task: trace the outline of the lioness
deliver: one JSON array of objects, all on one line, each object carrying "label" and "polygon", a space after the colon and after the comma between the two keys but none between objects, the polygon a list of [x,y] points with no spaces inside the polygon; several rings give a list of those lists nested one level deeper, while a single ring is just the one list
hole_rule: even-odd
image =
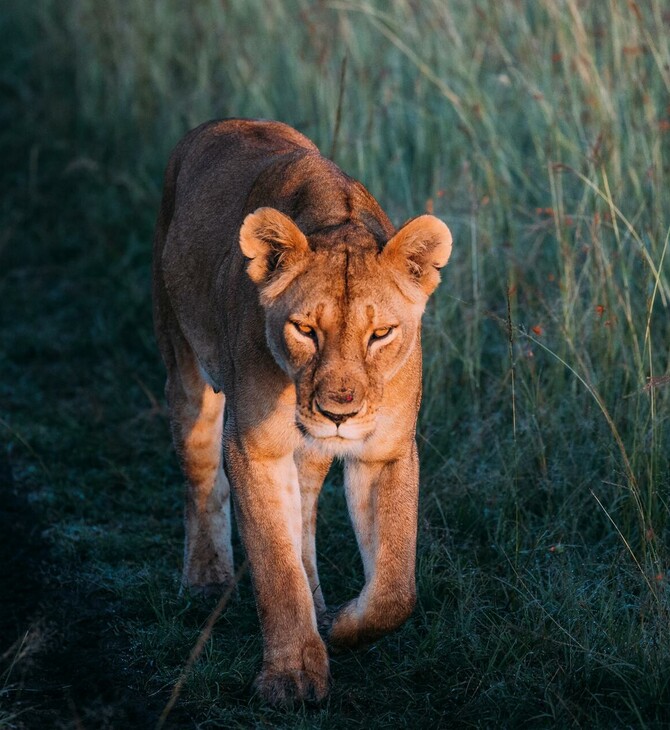
[{"label": "lioness", "polygon": [[[444,222],[424,214],[397,230],[364,186],[346,175],[299,132],[281,123],[233,119],[207,123],[188,133],[177,145],[168,164],[154,241],[154,313],[156,334],[168,374],[166,388],[174,440],[187,480],[183,585],[199,591],[227,585],[232,577],[230,494],[232,485],[237,521],[250,566],[264,642],[263,665],[255,686],[270,704],[323,699],[330,688],[328,654],[317,627],[327,625],[327,640],[335,647],[355,646],[395,629],[407,619],[415,603],[415,551],[417,527],[418,469],[415,429],[421,393],[420,321],[424,307],[451,253],[452,237]],[[315,528],[318,495],[334,456],[344,460],[346,498],[365,569],[365,589],[328,620],[315,562]]]}]

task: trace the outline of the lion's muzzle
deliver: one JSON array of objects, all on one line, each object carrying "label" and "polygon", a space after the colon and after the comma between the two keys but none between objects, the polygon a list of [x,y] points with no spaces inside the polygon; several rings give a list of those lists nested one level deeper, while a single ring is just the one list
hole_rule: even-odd
[{"label": "lion's muzzle", "polygon": [[324,409],[314,400],[311,408],[306,413],[303,409],[298,418],[299,425],[302,432],[316,440],[331,440],[335,442],[347,442],[362,441],[374,431],[375,425],[375,419],[373,411],[368,407],[367,403],[363,403],[358,411],[333,413]]},{"label": "lion's muzzle", "polygon": [[368,380],[364,371],[358,372],[358,368],[353,372],[331,367],[318,378],[315,385],[313,399],[313,408],[338,424],[356,415],[361,409],[366,398],[368,386]]},{"label": "lion's muzzle", "polygon": [[316,407],[320,414],[324,416],[330,420],[338,426],[345,421],[357,415],[358,411],[356,411],[345,413],[334,413],[330,411],[324,410],[317,402]]}]

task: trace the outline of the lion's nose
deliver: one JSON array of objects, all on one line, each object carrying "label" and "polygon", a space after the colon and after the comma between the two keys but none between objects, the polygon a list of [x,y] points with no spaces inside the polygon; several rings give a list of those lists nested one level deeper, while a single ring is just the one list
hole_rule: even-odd
[{"label": "lion's nose", "polygon": [[357,411],[346,413],[335,413],[322,409],[318,403],[316,405],[319,412],[324,416],[338,425],[350,418],[356,415],[359,412]]},{"label": "lion's nose", "polygon": [[313,396],[312,407],[314,411],[323,415],[334,423],[338,425],[359,413],[364,406],[367,382],[359,373],[346,371],[343,367],[341,372],[335,372],[333,367],[317,378]]}]

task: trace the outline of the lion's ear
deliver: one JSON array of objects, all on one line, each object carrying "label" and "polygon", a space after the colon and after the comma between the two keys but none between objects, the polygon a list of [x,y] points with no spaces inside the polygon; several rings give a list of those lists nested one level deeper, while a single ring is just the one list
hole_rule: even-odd
[{"label": "lion's ear", "polygon": [[431,215],[423,215],[409,221],[390,239],[384,248],[382,256],[395,265],[405,269],[428,297],[440,282],[439,269],[446,265],[452,251],[452,236],[448,227],[439,219]]},{"label": "lion's ear", "polygon": [[309,251],[307,239],[291,219],[276,209],[269,207],[262,207],[246,216],[240,231],[240,247],[244,256],[250,260],[247,269],[248,276],[259,286],[265,285],[272,278],[286,272]]}]

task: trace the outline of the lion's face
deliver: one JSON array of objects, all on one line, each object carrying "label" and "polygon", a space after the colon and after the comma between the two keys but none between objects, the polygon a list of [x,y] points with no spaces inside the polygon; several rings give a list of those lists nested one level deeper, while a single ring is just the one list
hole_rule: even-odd
[{"label": "lion's face", "polygon": [[407,223],[379,252],[376,243],[364,230],[351,225],[331,235],[327,241],[314,237],[309,242],[290,219],[274,209],[263,208],[248,216],[240,234],[243,253],[251,260],[247,272],[259,286],[266,317],[266,340],[275,360],[296,385],[296,421],[302,433],[327,450],[340,454],[352,450],[374,432],[386,387],[420,343],[420,321],[427,298],[439,281],[437,269],[445,264],[451,250],[451,237],[446,226],[437,219],[426,215]]},{"label": "lion's face", "polygon": [[353,254],[344,250],[322,250],[312,255],[312,262],[266,310],[266,336],[276,361],[295,382],[297,397],[297,421],[303,432],[315,439],[335,439],[333,443],[364,440],[374,429],[377,412],[383,398],[385,384],[391,380],[417,343],[422,307],[412,303],[403,296],[376,253]]}]

